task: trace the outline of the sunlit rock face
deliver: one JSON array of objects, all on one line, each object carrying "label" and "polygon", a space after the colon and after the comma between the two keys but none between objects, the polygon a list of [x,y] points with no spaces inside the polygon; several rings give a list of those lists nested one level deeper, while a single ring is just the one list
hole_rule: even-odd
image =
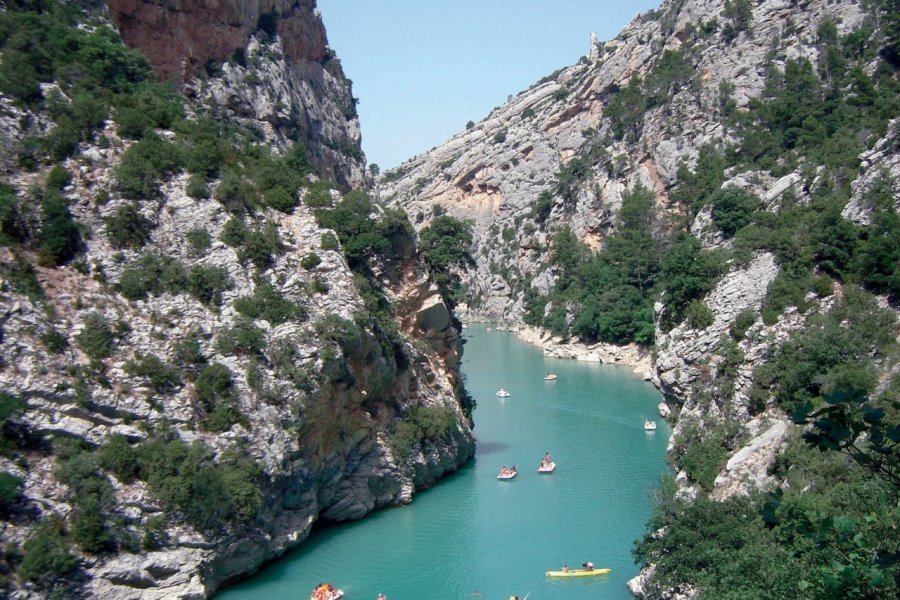
[{"label": "sunlit rock face", "polygon": [[201,1],[165,0],[110,0],[107,4],[112,19],[117,25],[126,44],[143,52],[152,63],[161,79],[179,84],[186,95],[198,97],[221,108],[225,116],[255,127],[273,144],[283,149],[298,141],[305,145],[312,163],[321,177],[335,181],[345,188],[366,185],[365,162],[361,149],[361,135],[350,81],[345,77],[340,62],[328,46],[325,29],[314,0]]},{"label": "sunlit rock face", "polygon": [[328,53],[325,30],[314,0],[107,0],[110,13],[127,45],[141,49],[152,62],[162,80],[188,81],[204,69],[209,61],[221,62],[245,49],[251,36],[260,31],[271,35],[278,34],[283,40],[285,58],[290,64],[304,61],[322,63]]}]

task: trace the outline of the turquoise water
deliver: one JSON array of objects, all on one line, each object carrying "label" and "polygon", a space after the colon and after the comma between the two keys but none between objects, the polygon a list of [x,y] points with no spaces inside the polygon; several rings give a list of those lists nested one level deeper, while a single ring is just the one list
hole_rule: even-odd
[{"label": "turquoise water", "polygon": [[[474,461],[429,491],[418,494],[411,505],[380,511],[360,521],[317,531],[302,546],[248,580],[219,594],[219,600],[257,600],[306,599],[316,583],[327,581],[346,590],[346,600],[373,600],[382,591],[392,600],[507,600],[512,593],[533,600],[631,599],[624,582],[639,572],[630,555],[633,541],[641,535],[649,512],[649,495],[664,470],[664,454],[670,429],[655,413],[660,396],[652,385],[637,378],[627,368],[546,358],[538,348],[521,343],[513,334],[486,331],[483,325],[469,327],[463,367],[468,387],[479,403],[475,415],[478,450]],[[543,572],[567,565],[576,568],[586,561],[613,569],[610,575],[579,579],[548,580]],[[558,465],[554,474],[537,475],[537,465],[547,450]],[[502,465],[517,465],[520,474],[512,481],[498,481],[495,476]],[[659,429],[649,434],[642,429],[645,418],[656,419]],[[501,400],[493,393],[503,386],[512,396]],[[541,380],[551,370],[559,376],[553,383]]]}]

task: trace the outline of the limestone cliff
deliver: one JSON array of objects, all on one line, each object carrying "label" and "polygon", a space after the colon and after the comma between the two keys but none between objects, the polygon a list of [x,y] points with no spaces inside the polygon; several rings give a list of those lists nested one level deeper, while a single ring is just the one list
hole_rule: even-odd
[{"label": "limestone cliff", "polygon": [[147,0],[111,0],[107,3],[112,18],[128,46],[140,49],[151,60],[161,80],[182,83],[187,94],[198,94],[232,117],[254,121],[283,149],[293,142],[306,144],[319,174],[344,186],[359,186],[365,183],[365,166],[360,146],[361,138],[351,83],[344,75],[340,62],[327,44],[326,32],[314,0],[281,0],[206,2]]},{"label": "limestone cliff", "polygon": [[[700,171],[704,147],[729,148],[738,156],[744,149],[733,115],[749,115],[770,97],[772,76],[798,64],[810,64],[810,72],[829,77],[825,35],[870,37],[879,24],[878,6],[850,0],[836,2],[773,0],[728,3],[721,0],[670,0],[646,15],[639,15],[614,40],[599,42],[593,37],[589,53],[578,62],[542,79],[439,147],[411,159],[379,178],[379,193],[384,202],[404,207],[418,228],[443,211],[474,222],[476,265],[462,275],[469,287],[469,318],[498,321],[556,356],[640,365],[648,354],[626,348],[579,345],[576,339],[551,336],[524,325],[527,295],[548,296],[563,273],[548,260],[555,233],[568,228],[593,251],[601,254],[616,230],[624,192],[640,185],[652,191],[655,203],[654,239],[663,240],[681,226],[706,249],[731,253],[736,245],[715,226],[709,204],[693,212],[673,193],[682,190],[685,172]],[[737,425],[742,442],[731,448],[710,496],[720,499],[778,485],[767,470],[795,428],[772,401],[750,398],[753,369],[771,360],[779,347],[805,326],[809,314],[825,314],[842,296],[841,286],[834,282],[834,294],[806,293],[804,311],[790,306],[760,319],[769,291],[782,269],[782,258],[759,250],[727,263],[725,271],[699,300],[709,312],[709,322],[665,326],[664,289],[656,304],[654,345],[650,378],[667,397],[677,440],[698,423]],[[746,190],[759,198],[761,209],[775,215],[794,203],[806,207],[820,190],[825,165],[801,157],[797,164],[782,158],[769,167],[735,165],[725,168],[716,188]],[[872,207],[865,199],[878,181],[885,181],[895,209],[900,205],[900,172],[897,161],[897,121],[875,134],[860,132],[860,154],[849,157],[852,193],[842,218],[865,225],[871,222]],[[861,71],[873,76],[881,64],[876,47],[861,60]],[[736,343],[729,334],[738,318],[753,315]],[[700,493],[683,472],[678,475],[684,494]],[[727,394],[717,394],[723,370],[729,371]],[[886,381],[896,361],[879,366]],[[571,324],[574,311],[568,306],[563,315]],[[635,593],[644,594],[643,583],[635,581]],[[882,291],[881,304],[891,305]]]},{"label": "limestone cliff", "polygon": [[[467,274],[472,298],[482,298],[471,312],[482,318],[519,324],[523,314],[522,296],[527,285],[545,293],[554,275],[543,268],[550,227],[539,225],[528,213],[542,191],[553,191],[559,170],[579,157],[589,162],[587,173],[564,198],[556,196],[547,222],[553,224],[566,221],[580,238],[596,251],[602,248],[606,236],[613,230],[623,191],[639,183],[655,191],[658,209],[675,213],[680,209],[667,198],[683,162],[693,166],[703,143],[731,139],[719,109],[722,81],[735,86],[728,96],[739,110],[762,93],[767,68],[790,58],[819,59],[814,42],[817,25],[825,19],[833,20],[842,34],[862,26],[866,13],[860,3],[772,0],[753,2],[753,18],[746,31],[724,44],[720,36],[701,34],[701,24],[715,21],[719,31],[728,21],[722,0],[683,0],[664,2],[659,10],[636,18],[614,40],[592,43],[590,51],[578,64],[559,70],[492,111],[487,117],[435,149],[411,159],[380,178],[380,198],[408,209],[415,224],[425,224],[435,203],[457,217],[474,220],[477,269]],[[639,116],[639,135],[613,139],[611,118],[607,113],[611,99],[634,78],[645,78],[660,62],[665,52],[681,49],[687,40],[699,48],[690,67],[690,84],[664,90],[667,101]],[[764,189],[773,199],[790,187],[789,180],[773,180]],[[778,59],[769,57],[769,47],[777,43]]]},{"label": "limestone cliff", "polygon": [[[355,520],[380,507],[403,503],[474,456],[470,403],[459,369],[462,345],[457,326],[416,250],[414,234],[400,223],[384,230],[389,249],[354,256],[353,270],[335,233],[321,224],[320,210],[339,206],[342,195],[317,181],[331,178],[344,185],[362,182],[363,158],[328,145],[359,150],[359,133],[349,85],[326,43],[314,2],[205,3],[109,2],[127,41],[147,50],[160,73],[183,76],[189,101],[154,94],[178,114],[170,129],[157,125],[124,135],[128,98],[75,138],[56,161],[41,152],[21,155],[30,138],[58,134],[66,125],[46,108],[51,97],[64,112],[84,101],[61,82],[43,82],[28,102],[3,94],[3,136],[11,156],[36,156],[30,171],[6,162],[2,191],[5,215],[0,251],[0,427],[2,484],[15,482],[0,509],[0,593],[16,597],[203,598],[304,541],[317,521]],[[66,545],[50,548],[63,561],[15,575],[17,551],[39,564],[44,533]],[[140,147],[172,152],[170,167],[148,176],[148,156],[127,165]],[[114,41],[102,47],[121,54],[104,13],[91,10],[80,17]],[[145,466],[125,472],[102,457],[112,446]],[[280,181],[277,205],[257,189],[261,168]],[[50,249],[53,213],[62,220],[68,255]],[[368,224],[398,218],[358,200]],[[147,188],[123,185],[126,171],[136,167]],[[200,69],[238,52],[243,59],[219,65],[212,76]],[[202,122],[207,147],[185,136]],[[206,165],[185,173],[183,151]],[[167,455],[153,466],[144,461],[156,450]],[[86,47],[98,38],[78,38]]]}]

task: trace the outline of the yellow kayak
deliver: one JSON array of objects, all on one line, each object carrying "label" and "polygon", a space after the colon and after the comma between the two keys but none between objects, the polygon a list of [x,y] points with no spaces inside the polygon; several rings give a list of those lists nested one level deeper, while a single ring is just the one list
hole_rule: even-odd
[{"label": "yellow kayak", "polygon": [[547,571],[545,575],[548,577],[584,577],[610,574],[611,569],[607,568],[602,568],[600,569],[587,570],[577,569],[573,569],[566,571]]}]

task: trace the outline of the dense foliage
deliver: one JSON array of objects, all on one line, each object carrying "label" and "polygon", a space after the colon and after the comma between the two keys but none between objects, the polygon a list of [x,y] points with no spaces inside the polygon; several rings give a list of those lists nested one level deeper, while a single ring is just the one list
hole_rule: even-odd
[{"label": "dense foliage", "polygon": [[449,300],[451,306],[464,295],[458,277],[454,275],[454,269],[474,265],[474,260],[470,253],[472,241],[471,224],[457,219],[449,215],[443,214],[437,216],[425,227],[420,232],[420,240],[419,249],[429,267],[433,279],[439,286],[445,298]]},{"label": "dense foliage", "polygon": [[647,189],[639,187],[624,193],[616,230],[606,241],[602,252],[594,255],[566,228],[552,238],[549,261],[557,277],[551,295],[541,296],[532,291],[526,296],[526,322],[547,327],[557,335],[573,334],[586,341],[602,341],[619,344],[634,342],[651,345],[654,339],[653,304],[661,291],[666,290],[663,299],[670,315],[682,315],[690,302],[702,296],[723,270],[721,256],[701,249],[698,241],[689,236],[678,237],[665,248],[654,236],[654,195]]}]

